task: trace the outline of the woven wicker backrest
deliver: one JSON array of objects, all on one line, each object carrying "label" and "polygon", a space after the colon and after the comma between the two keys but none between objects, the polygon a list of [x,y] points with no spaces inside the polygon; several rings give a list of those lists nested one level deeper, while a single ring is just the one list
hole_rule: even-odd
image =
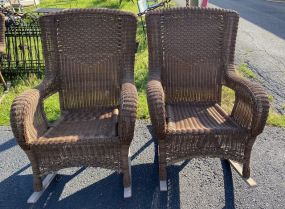
[{"label": "woven wicker backrest", "polygon": [[119,104],[120,88],[124,78],[132,75],[133,71],[135,47],[136,18],[131,14],[118,11],[103,9],[77,9],[56,13],[42,17],[40,21],[41,27],[43,33],[42,37],[44,44],[44,52],[46,63],[46,76],[52,75],[57,76],[61,105],[62,110],[86,109],[114,106]]},{"label": "woven wicker backrest", "polygon": [[166,96],[166,102],[170,103],[185,102],[219,102],[221,95],[221,87],[225,67],[228,63],[233,62],[234,49],[238,20],[238,16],[236,12],[217,9],[181,8],[169,9],[151,12],[147,16],[147,25],[149,46],[150,74],[152,75],[159,74]]}]

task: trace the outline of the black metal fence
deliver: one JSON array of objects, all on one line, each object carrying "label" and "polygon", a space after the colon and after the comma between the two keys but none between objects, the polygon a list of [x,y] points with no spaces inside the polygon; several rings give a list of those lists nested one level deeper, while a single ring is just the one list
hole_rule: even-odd
[{"label": "black metal fence", "polygon": [[1,64],[2,64],[2,72],[4,76],[7,80],[12,80],[16,77],[21,76],[28,75],[32,73],[40,77],[42,76],[44,69],[44,62],[42,53],[42,49],[40,35],[40,29],[37,20],[27,20],[23,18],[17,21],[17,23],[6,23],[5,42],[6,40],[6,52]]}]

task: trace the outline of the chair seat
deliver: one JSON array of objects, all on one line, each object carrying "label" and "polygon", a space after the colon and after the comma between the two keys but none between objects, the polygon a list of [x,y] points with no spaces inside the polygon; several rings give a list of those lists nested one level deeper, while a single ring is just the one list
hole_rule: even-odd
[{"label": "chair seat", "polygon": [[237,134],[246,133],[246,129],[241,127],[217,104],[172,104],[166,105],[167,119],[167,134],[215,134],[220,135]]},{"label": "chair seat", "polygon": [[35,143],[39,143],[62,142],[82,142],[90,140],[94,140],[98,139],[99,141],[103,139],[113,139],[117,137],[117,133],[118,115],[119,111],[115,108],[99,111],[80,111],[64,114],[54,127],[52,127],[41,137]]}]

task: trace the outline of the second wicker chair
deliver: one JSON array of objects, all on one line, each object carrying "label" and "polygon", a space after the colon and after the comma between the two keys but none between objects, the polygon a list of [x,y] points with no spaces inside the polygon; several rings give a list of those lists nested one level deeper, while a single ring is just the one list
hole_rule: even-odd
[{"label": "second wicker chair", "polygon": [[[149,12],[146,17],[149,51],[149,79],[147,87],[147,95],[151,120],[158,138],[159,152],[159,169],[161,190],[166,190],[166,166],[176,162],[196,157],[217,157],[236,161],[243,164],[243,178],[250,178],[250,160],[251,150],[257,136],[262,132],[267,118],[269,105],[267,96],[260,85],[241,78],[236,74],[233,64],[234,60],[235,44],[239,17],[236,12],[219,9],[175,8]],[[235,104],[230,116],[220,107],[222,86],[226,86],[234,90],[236,95]]]}]

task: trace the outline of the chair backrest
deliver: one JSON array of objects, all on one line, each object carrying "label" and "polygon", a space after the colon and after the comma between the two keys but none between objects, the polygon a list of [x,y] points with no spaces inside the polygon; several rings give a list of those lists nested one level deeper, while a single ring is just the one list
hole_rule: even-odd
[{"label": "chair backrest", "polygon": [[235,42],[239,16],[237,12],[219,9],[189,8],[170,8],[172,9],[159,10],[148,13],[146,17],[149,49],[149,60],[150,76],[156,76],[161,80],[166,96],[166,103],[187,102],[220,102],[221,98],[221,88],[226,64],[233,63]]},{"label": "chair backrest", "polygon": [[66,110],[89,109],[114,106],[119,104],[120,91],[121,85],[125,78],[133,78],[134,58],[136,47],[135,37],[136,31],[136,17],[132,14],[115,10],[103,9],[74,9],[46,15],[40,18],[40,24],[42,31],[42,37],[44,54],[46,65],[46,76],[56,76],[58,81],[61,105],[61,110]]}]

